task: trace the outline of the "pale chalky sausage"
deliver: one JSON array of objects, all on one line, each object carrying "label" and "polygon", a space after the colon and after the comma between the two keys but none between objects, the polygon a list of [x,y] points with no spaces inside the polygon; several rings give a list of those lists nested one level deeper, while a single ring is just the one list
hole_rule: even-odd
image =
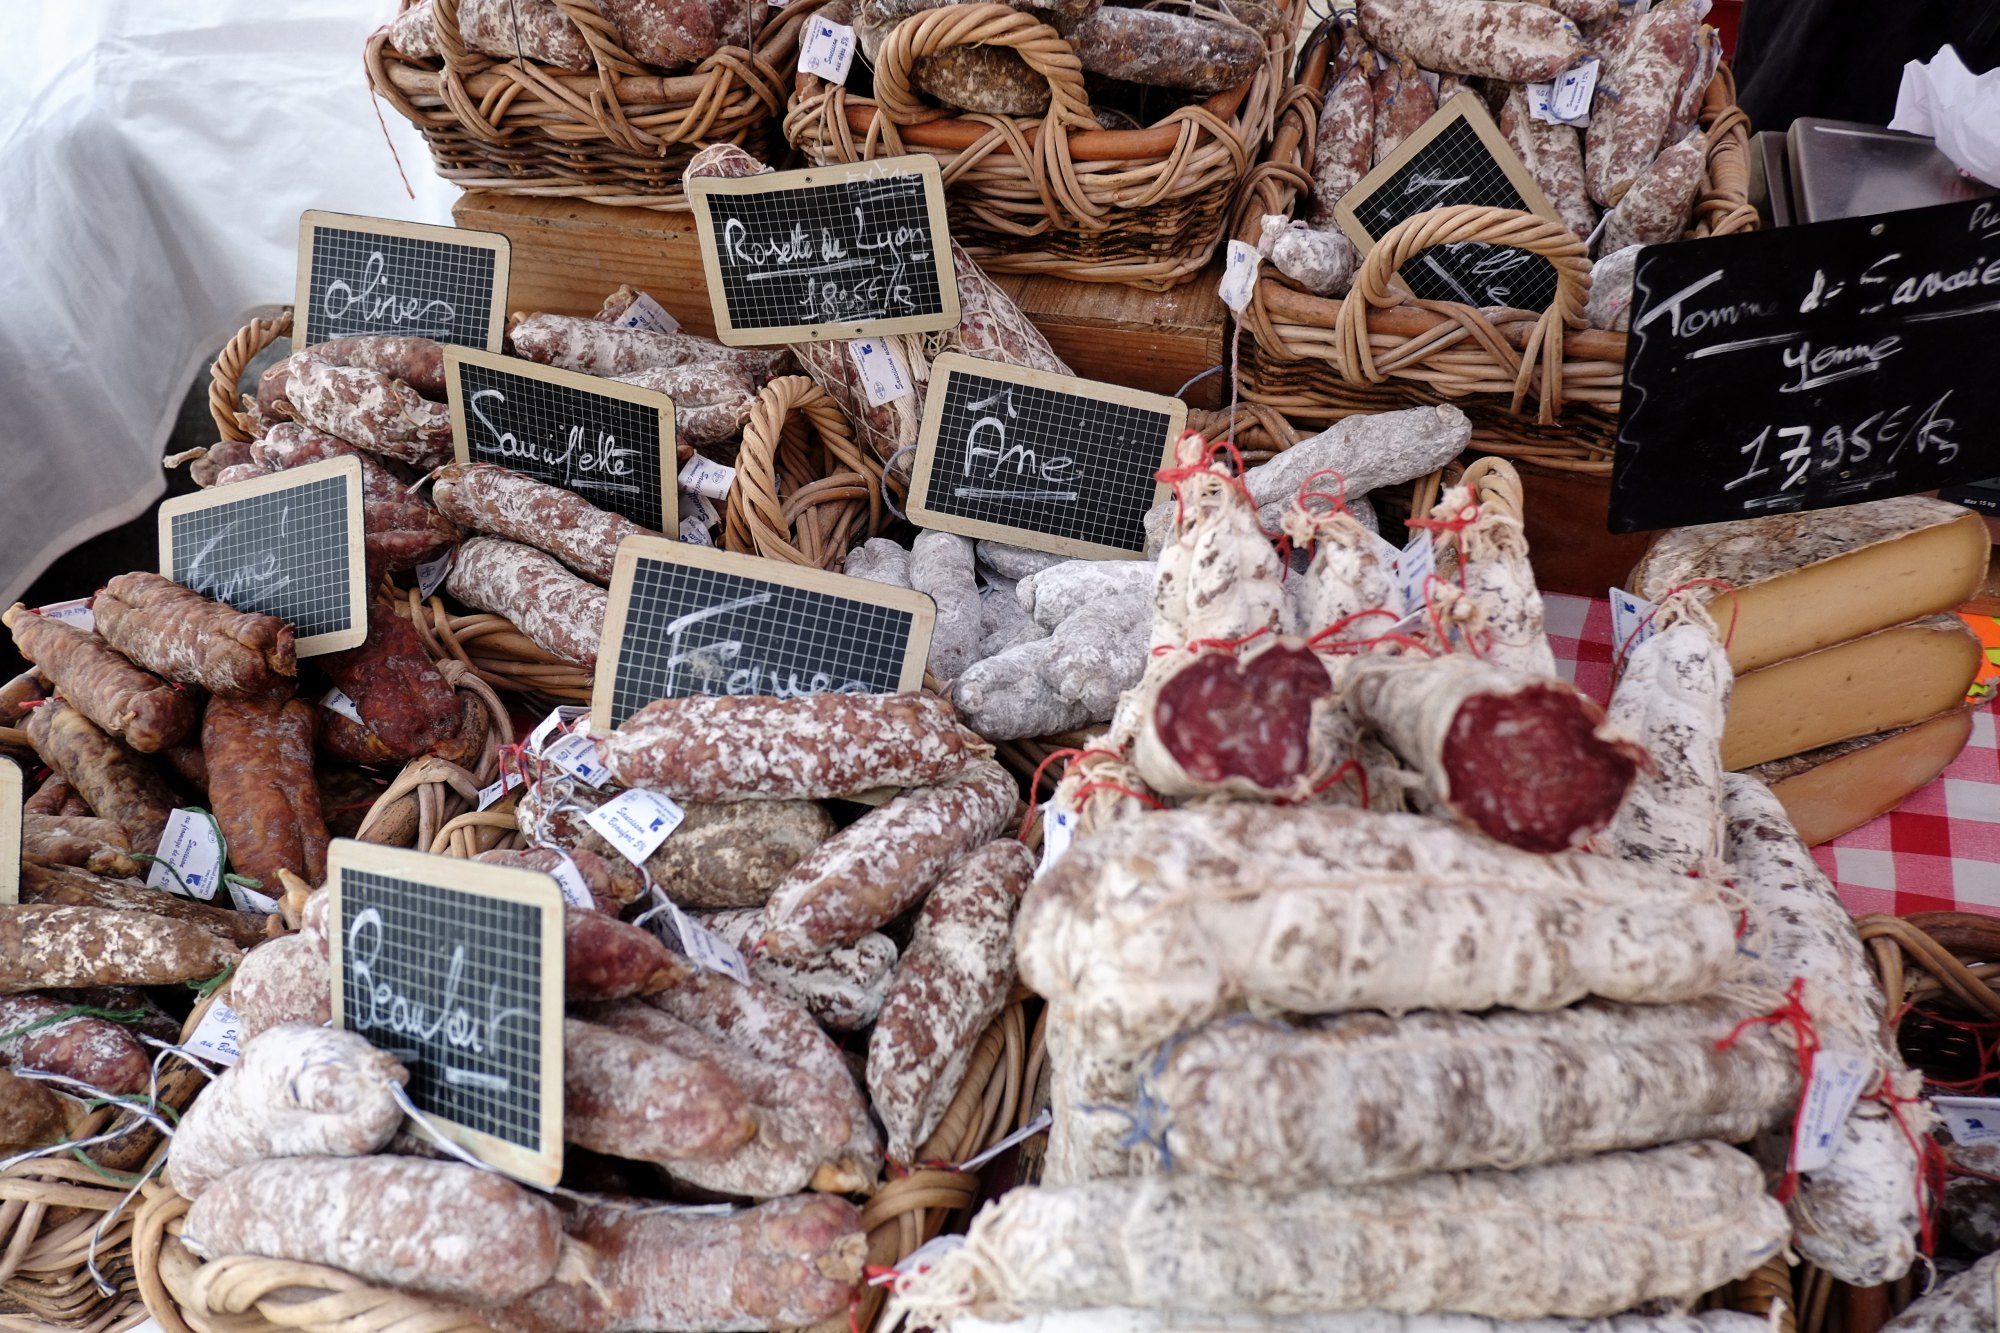
[{"label": "pale chalky sausage", "polygon": [[539,647],[569,663],[594,668],[599,654],[607,603],[607,592],[576,577],[553,558],[529,546],[483,536],[467,542],[458,550],[445,590],[468,606],[502,615]]}]

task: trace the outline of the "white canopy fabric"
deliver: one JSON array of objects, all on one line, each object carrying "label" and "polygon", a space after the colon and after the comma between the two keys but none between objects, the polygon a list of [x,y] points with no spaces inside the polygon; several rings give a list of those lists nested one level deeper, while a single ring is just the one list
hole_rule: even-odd
[{"label": "white canopy fabric", "polygon": [[70,546],[143,513],[164,487],[160,460],[175,412],[205,357],[257,306],[291,302],[295,276],[298,215],[308,207],[447,224],[455,190],[436,178],[416,131],[383,106],[386,125],[416,198],[406,192],[367,87],[361,49],[368,33],[395,13],[396,0],[20,0],[0,7],[0,475],[0,607],[11,602]]}]

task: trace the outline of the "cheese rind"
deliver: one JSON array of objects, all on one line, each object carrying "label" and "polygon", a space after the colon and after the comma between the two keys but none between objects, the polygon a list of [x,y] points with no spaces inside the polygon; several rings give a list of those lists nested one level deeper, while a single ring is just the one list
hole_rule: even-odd
[{"label": "cheese rind", "polygon": [[1848,739],[1915,724],[1960,704],[1984,661],[1978,637],[1955,615],[1939,615],[1882,630],[1737,676],[1722,745],[1724,768],[1740,770]]},{"label": "cheese rind", "polygon": [[1918,724],[1848,740],[1760,765],[1750,770],[1777,796],[1802,839],[1811,847],[1831,840],[1892,810],[1943,772],[1963,749],[1972,731],[1971,707],[1962,705]]},{"label": "cheese rind", "polygon": [[1976,594],[1982,584],[1991,547],[1984,521],[1973,511],[1928,497],[1908,496],[1841,508],[1674,529],[1663,534],[1633,571],[1628,587],[1655,603],[1671,590],[1707,578],[1731,585],[1734,593],[1708,584],[1696,589],[1729,645],[1731,664],[1739,674],[1956,606]]}]

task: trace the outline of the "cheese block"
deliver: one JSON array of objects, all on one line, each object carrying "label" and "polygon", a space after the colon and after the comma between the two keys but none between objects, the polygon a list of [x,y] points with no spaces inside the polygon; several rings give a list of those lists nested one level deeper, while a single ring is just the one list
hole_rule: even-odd
[{"label": "cheese block", "polygon": [[1740,770],[1830,744],[1923,721],[1960,704],[1984,661],[1978,637],[1955,615],[1940,615],[1886,629],[1736,676],[1722,744],[1723,764],[1729,770]]},{"label": "cheese block", "polygon": [[1911,794],[1933,781],[1959,755],[1972,731],[1972,710],[1962,705],[1918,724],[1847,740],[1751,768],[1750,772],[1768,785],[1808,847],[1829,841],[1897,807]]},{"label": "cheese block", "polygon": [[1696,589],[1728,643],[1731,665],[1740,674],[1916,618],[1957,607],[1981,588],[1991,547],[1984,521],[1973,511],[1927,497],[1907,496],[1846,507],[1675,529],[1665,532],[1636,567],[1627,586],[1638,596],[1657,603],[1671,590],[1704,578],[1733,585],[1734,594],[1708,584]]}]

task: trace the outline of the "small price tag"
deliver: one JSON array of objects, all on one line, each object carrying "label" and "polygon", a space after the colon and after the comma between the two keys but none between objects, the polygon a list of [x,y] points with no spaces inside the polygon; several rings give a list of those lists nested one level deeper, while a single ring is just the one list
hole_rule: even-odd
[{"label": "small price tag", "polygon": [[646,293],[640,292],[623,313],[611,322],[616,327],[671,334],[680,331],[679,321]]},{"label": "small price tag", "polygon": [[1612,650],[1620,661],[1628,659],[1631,652],[1658,632],[1653,617],[1656,605],[1618,588],[1613,588],[1608,592],[1613,624]]},{"label": "small price tag", "polygon": [[984,1151],[958,1165],[957,1169],[964,1172],[975,1171],[1008,1149],[1050,1128],[1053,1123],[1053,1110],[1046,1108],[1022,1128],[1007,1136]]},{"label": "small price tag", "polygon": [[229,881],[227,886],[232,902],[239,912],[264,916],[276,915],[280,909],[280,904],[276,899],[240,883]]},{"label": "small price tag", "polygon": [[559,735],[546,746],[541,757],[594,788],[600,788],[609,776],[608,768],[597,755],[595,744],[586,730]]},{"label": "small price tag", "polygon": [[551,737],[560,732],[567,731],[571,723],[589,713],[589,707],[582,705],[563,705],[557,707],[530,732],[524,743],[525,753],[540,756]]},{"label": "small price tag", "polygon": [[147,877],[146,886],[211,902],[220,888],[222,869],[222,846],[213,820],[206,814],[185,809],[176,809],[171,812]]},{"label": "small price tag", "polygon": [[877,338],[854,340],[848,344],[851,355],[861,375],[865,395],[871,406],[877,406],[912,392],[911,382],[900,360],[885,340]]},{"label": "small price tag", "polygon": [[[681,469],[677,480],[684,493],[689,492],[713,501],[723,501],[727,499],[736,475],[736,469],[696,454]],[[709,515],[713,521],[712,508]]]},{"label": "small price tag", "polygon": [[940,1234],[897,1262],[893,1271],[880,1273],[867,1279],[871,1286],[884,1286],[902,1277],[914,1276],[928,1270],[945,1257],[961,1248],[967,1239],[963,1234]]},{"label": "small price tag", "polygon": [[504,797],[506,793],[522,785],[524,780],[519,772],[508,769],[494,782],[481,790],[477,809],[485,810]]},{"label": "small price tag", "polygon": [[1415,612],[1421,612],[1427,604],[1425,593],[1428,581],[1435,573],[1435,551],[1430,533],[1420,531],[1400,552],[1397,562],[1397,578],[1404,606]]},{"label": "small price tag", "polygon": [[684,810],[667,797],[641,788],[632,788],[585,815],[585,820],[635,865],[641,865],[684,819]]},{"label": "small price tag", "polygon": [[1259,266],[1261,261],[1256,249],[1243,241],[1233,239],[1228,242],[1225,273],[1219,286],[1219,294],[1227,306],[1238,314],[1244,313],[1252,298]]},{"label": "small price tag", "polygon": [[2000,1141],[2000,1098],[1934,1096],[1930,1100],[1943,1119],[1954,1143],[1967,1146]]},{"label": "small price tag", "polygon": [[687,544],[712,547],[714,543],[709,524],[697,515],[691,514],[680,521],[680,539]]},{"label": "small price tag", "polygon": [[449,573],[453,563],[456,547],[451,547],[434,559],[420,564],[416,568],[421,599],[429,599],[443,583]]},{"label": "small price tag", "polygon": [[674,936],[667,942],[677,945],[682,953],[703,970],[722,973],[747,986],[751,979],[747,962],[736,947],[693,919],[661,891],[654,887],[655,912],[670,924]]},{"label": "small price tag", "polygon": [[802,72],[814,74],[831,83],[843,84],[852,65],[856,45],[854,31],[851,27],[816,16],[809,23],[802,45],[798,69]]},{"label": "small price tag", "polygon": [[1051,801],[1044,809],[1043,837],[1044,843],[1042,857],[1037,874],[1045,872],[1063,855],[1073,840],[1075,814],[1057,809]]},{"label": "small price tag", "polygon": [[565,850],[562,860],[551,873],[560,888],[565,903],[572,907],[595,910],[596,902],[575,862]]},{"label": "small price tag", "polygon": [[[1370,539],[1371,547],[1382,566],[1393,572],[1399,570],[1402,560],[1403,552],[1378,533],[1371,532],[1366,534]],[[1404,615],[1409,608],[1407,600],[1403,596],[1400,582],[1393,587],[1390,596],[1390,603],[1383,608],[1399,616]]]},{"label": "small price tag", "polygon": [[332,688],[321,701],[322,706],[360,725],[366,725],[355,702],[338,688]]},{"label": "small price tag", "polygon": [[187,1048],[220,1064],[233,1065],[240,1057],[241,1019],[226,1002],[218,999],[208,1009],[186,1044]]},{"label": "small price tag", "polygon": [[1794,1129],[1791,1166],[1794,1171],[1809,1172],[1824,1167],[1833,1160],[1846,1119],[1864,1087],[1874,1076],[1873,1066],[1862,1056],[1822,1050],[1813,1053],[1807,1092]]},{"label": "small price tag", "polygon": [[89,604],[90,598],[79,598],[48,604],[37,609],[37,613],[47,618],[63,621],[85,631],[95,630],[94,614]]}]

